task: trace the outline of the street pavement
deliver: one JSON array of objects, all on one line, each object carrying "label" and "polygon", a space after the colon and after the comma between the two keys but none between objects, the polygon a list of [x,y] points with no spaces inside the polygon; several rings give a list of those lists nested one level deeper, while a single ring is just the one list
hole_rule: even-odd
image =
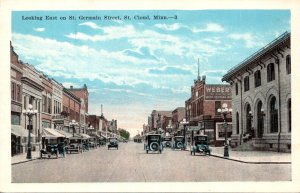
[{"label": "street pavement", "polygon": [[[291,181],[291,164],[252,164],[239,162],[226,159],[220,159],[221,157],[197,155],[192,157],[188,151],[184,151],[165,149],[162,154],[152,153],[146,154],[143,148],[143,143],[137,143],[129,142],[127,143],[120,143],[118,150],[113,149],[107,150],[107,148],[103,147],[79,154],[67,154],[65,158],[60,157],[57,159],[37,159],[27,162],[21,162],[12,164],[12,183],[26,183],[31,182],[35,183],[46,182],[50,183],[57,182],[190,182],[213,181]],[[223,150],[219,148],[220,153]]]}]

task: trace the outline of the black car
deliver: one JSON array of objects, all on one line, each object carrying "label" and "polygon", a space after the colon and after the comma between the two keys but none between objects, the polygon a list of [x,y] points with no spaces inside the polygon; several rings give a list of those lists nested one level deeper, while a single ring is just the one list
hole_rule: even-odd
[{"label": "black car", "polygon": [[209,143],[208,136],[206,135],[198,135],[194,136],[194,139],[191,146],[190,151],[191,155],[195,155],[195,153],[201,153],[205,155],[207,154],[210,155],[211,153],[211,149],[209,147]]},{"label": "black car", "polygon": [[109,138],[108,141],[108,149],[113,148],[111,147],[118,149],[118,139],[116,138]]},{"label": "black car", "polygon": [[59,154],[58,145],[56,144],[49,144],[51,145],[47,145],[45,149],[41,149],[40,152],[40,158],[43,158],[44,155],[49,158],[53,156],[56,158],[58,158],[58,152]]},{"label": "black car", "polygon": [[163,140],[163,146],[166,148],[171,148],[172,146],[172,137],[170,136],[166,137],[164,137]]},{"label": "black car", "polygon": [[162,143],[162,138],[160,134],[148,134],[145,139],[145,143],[144,147],[146,151],[147,155],[149,151],[158,152],[158,153],[162,153],[163,148]]},{"label": "black car", "polygon": [[173,150],[176,149],[184,150],[186,148],[184,136],[175,136],[174,139],[172,148]]}]

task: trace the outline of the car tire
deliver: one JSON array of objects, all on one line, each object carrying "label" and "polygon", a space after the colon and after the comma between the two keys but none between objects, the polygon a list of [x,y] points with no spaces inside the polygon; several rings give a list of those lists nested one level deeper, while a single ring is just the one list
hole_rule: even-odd
[{"label": "car tire", "polygon": [[[150,145],[150,150],[153,151],[157,151],[158,148],[159,150],[159,144],[156,142],[152,142]],[[153,147],[154,145],[157,146],[155,149]]]}]

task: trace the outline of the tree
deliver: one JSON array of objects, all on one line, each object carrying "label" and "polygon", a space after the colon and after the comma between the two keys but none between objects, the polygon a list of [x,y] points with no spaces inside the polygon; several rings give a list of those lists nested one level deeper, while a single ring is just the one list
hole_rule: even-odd
[{"label": "tree", "polygon": [[124,129],[119,129],[120,136],[126,139],[127,141],[129,139],[130,135],[130,133]]}]

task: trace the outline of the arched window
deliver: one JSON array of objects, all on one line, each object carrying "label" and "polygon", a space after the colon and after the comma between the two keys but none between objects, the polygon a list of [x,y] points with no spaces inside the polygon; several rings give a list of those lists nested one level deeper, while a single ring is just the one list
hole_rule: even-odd
[{"label": "arched window", "polygon": [[275,70],[274,63],[270,63],[267,67],[267,81],[269,82],[275,80]]},{"label": "arched window", "polygon": [[289,74],[291,73],[291,60],[290,55],[287,55],[286,58],[286,73]]},{"label": "arched window", "polygon": [[236,133],[239,134],[239,114],[240,113],[236,112]]},{"label": "arched window", "polygon": [[246,127],[247,133],[251,134],[249,133],[251,133],[252,123],[252,114],[250,104],[248,104],[246,108],[246,117],[247,115],[246,120],[247,120],[246,123]]},{"label": "arched window", "polygon": [[288,102],[288,127],[290,133],[291,131],[291,99],[289,99]]},{"label": "arched window", "polygon": [[263,136],[264,124],[264,110],[262,108],[262,103],[260,100],[257,105],[257,137],[260,138]]},{"label": "arched window", "polygon": [[257,70],[254,74],[255,83],[255,87],[257,87],[261,85],[261,75],[260,70]]},{"label": "arched window", "polygon": [[273,133],[278,132],[278,107],[277,102],[275,97],[273,96],[270,101],[270,112],[269,110],[270,116],[270,132]]},{"label": "arched window", "polygon": [[237,96],[238,94],[238,83],[236,81],[235,86],[235,92]]}]

